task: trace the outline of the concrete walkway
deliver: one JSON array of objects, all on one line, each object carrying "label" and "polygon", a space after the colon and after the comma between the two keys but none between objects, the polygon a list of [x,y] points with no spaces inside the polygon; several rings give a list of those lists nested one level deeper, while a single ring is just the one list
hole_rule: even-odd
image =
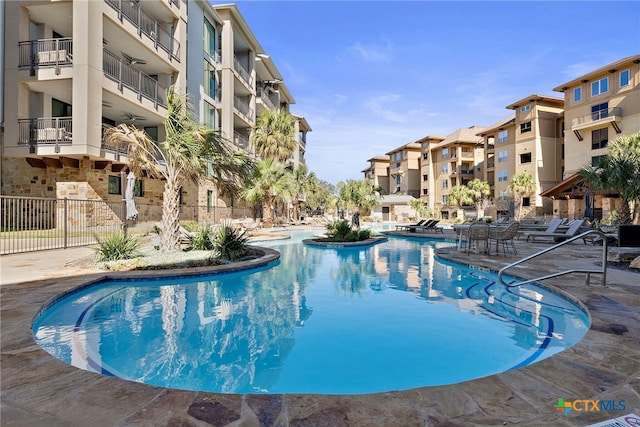
[{"label": "concrete walkway", "polygon": [[[87,283],[106,277],[120,277],[144,274],[140,272],[104,273],[81,261],[93,254],[90,248],[71,249],[5,256],[1,258],[0,314],[1,366],[1,421],[3,426],[160,426],[164,425],[209,426],[487,426],[516,424],[522,426],[583,426],[630,413],[640,414],[640,274],[628,271],[609,269],[607,287],[597,284],[600,275],[593,275],[591,287],[585,286],[582,273],[552,281],[560,290],[586,306],[592,318],[592,327],[582,341],[570,349],[528,367],[458,384],[368,395],[333,396],[319,395],[230,395],[173,390],[139,384],[80,370],[57,360],[36,345],[30,325],[43,305],[60,294]],[[599,248],[579,243],[567,246],[550,257],[537,259],[517,273],[524,278],[578,265],[593,267],[600,261]],[[559,398],[569,401],[582,399],[625,401],[626,411],[571,411],[566,415],[554,408]],[[453,249],[440,249],[438,255],[449,260],[496,270],[518,258],[463,254]],[[525,256],[549,245],[517,241],[519,256]],[[179,274],[200,272],[204,269],[189,269]]]}]

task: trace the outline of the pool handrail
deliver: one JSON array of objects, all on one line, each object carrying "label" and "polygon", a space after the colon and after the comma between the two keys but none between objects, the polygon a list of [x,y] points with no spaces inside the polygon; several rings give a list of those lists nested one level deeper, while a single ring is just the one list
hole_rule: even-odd
[{"label": "pool handrail", "polygon": [[[543,250],[507,265],[500,269],[498,273],[498,278],[501,284],[506,287],[514,287],[567,274],[576,273],[586,273],[585,285],[590,286],[590,277],[592,273],[597,273],[602,274],[601,284],[606,288],[606,277],[608,250],[608,240],[606,234],[599,230],[592,229],[570,238]],[[579,239],[584,239],[585,236],[596,233],[602,238],[602,266],[600,270],[576,269],[572,269],[550,274],[519,282],[507,284],[503,278],[505,271],[511,268],[544,254],[554,250],[559,247]]]}]

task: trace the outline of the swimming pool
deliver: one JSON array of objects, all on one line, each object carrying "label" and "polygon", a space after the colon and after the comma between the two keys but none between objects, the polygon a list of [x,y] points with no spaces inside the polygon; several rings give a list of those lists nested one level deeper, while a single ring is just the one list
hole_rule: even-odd
[{"label": "swimming pool", "polygon": [[348,394],[369,393],[454,383],[507,371],[544,359],[577,343],[588,330],[589,317],[574,304],[550,291],[534,286],[506,289],[497,283],[497,274],[435,259],[434,248],[453,243],[398,237],[368,248],[328,249],[305,246],[300,241],[310,233],[296,233],[291,240],[258,243],[281,251],[281,261],[275,265],[236,273],[170,279],[109,281],[71,294],[44,311],[32,326],[39,345],[54,356],[80,368],[135,381],[173,388],[228,393],[307,393]]}]

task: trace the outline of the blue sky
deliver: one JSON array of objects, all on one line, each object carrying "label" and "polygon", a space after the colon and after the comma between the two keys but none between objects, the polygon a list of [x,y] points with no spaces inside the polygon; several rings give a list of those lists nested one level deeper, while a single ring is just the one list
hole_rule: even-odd
[{"label": "blue sky", "polygon": [[554,87],[622,58],[640,53],[640,2],[568,1],[507,2],[461,1],[237,1],[237,5],[263,48],[274,60],[296,102],[290,112],[306,117],[313,130],[307,137],[307,166],[321,179],[334,184],[349,179],[361,179],[368,159],[428,135],[446,135],[462,127],[492,124],[512,113],[506,106],[531,94],[562,96]]}]

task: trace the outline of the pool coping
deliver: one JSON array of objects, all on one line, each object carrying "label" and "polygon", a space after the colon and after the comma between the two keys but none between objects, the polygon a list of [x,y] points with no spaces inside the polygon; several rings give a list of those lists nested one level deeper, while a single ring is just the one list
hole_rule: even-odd
[{"label": "pool coping", "polygon": [[[158,425],[184,423],[198,423],[222,425],[390,425],[426,425],[449,422],[453,425],[491,425],[516,422],[526,425],[556,424],[581,426],[605,420],[621,414],[606,412],[571,412],[565,416],[553,408],[558,398],[577,399],[624,400],[628,403],[626,413],[640,413],[640,362],[636,356],[640,354],[640,286],[624,283],[630,277],[622,273],[610,274],[608,287],[593,286],[585,288],[582,276],[564,281],[562,292],[567,292],[587,307],[592,318],[592,326],[581,342],[571,348],[535,364],[517,370],[456,384],[366,395],[231,395],[173,390],[131,382],[80,370],[57,360],[36,345],[30,325],[45,303],[74,288],[110,278],[138,277],[151,274],[177,275],[173,269],[137,272],[108,272],[3,285],[1,310],[2,414],[4,422],[22,425],[49,423],[56,425]],[[441,251],[438,255],[448,260],[493,269],[497,260],[484,260],[477,256]],[[191,267],[179,273],[207,274],[216,267]],[[611,325],[625,326],[627,332],[618,333],[606,330]],[[542,264],[533,273],[537,273],[547,265]]]}]

